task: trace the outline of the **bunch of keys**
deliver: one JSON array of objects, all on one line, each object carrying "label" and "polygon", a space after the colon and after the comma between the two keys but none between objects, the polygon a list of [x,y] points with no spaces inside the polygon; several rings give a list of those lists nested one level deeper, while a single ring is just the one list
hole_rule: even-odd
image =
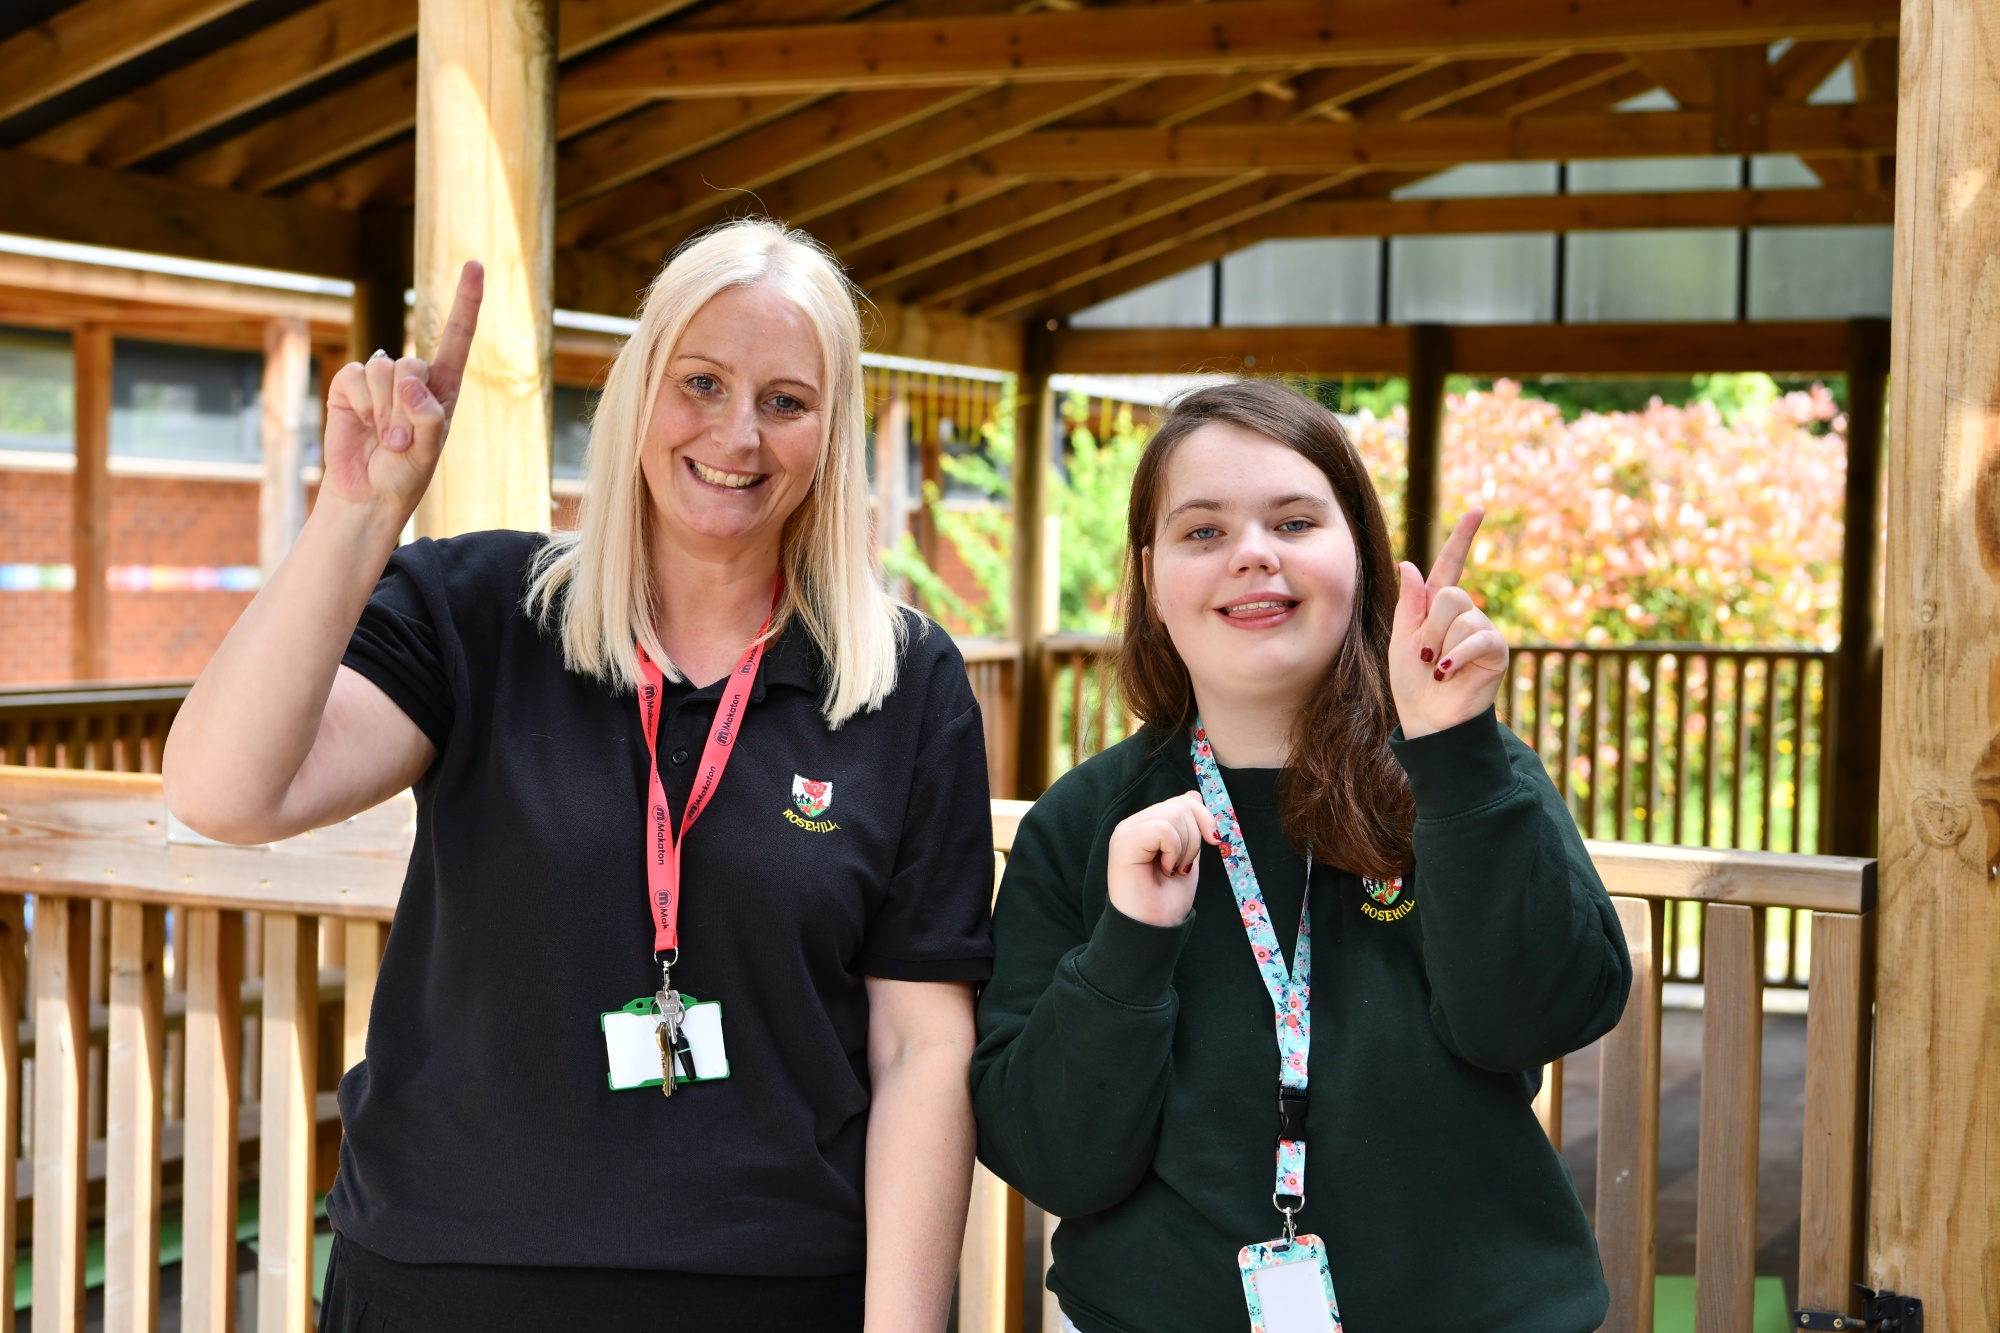
[{"label": "bunch of keys", "polygon": [[675,1089],[677,1064],[681,1056],[689,1052],[690,1046],[682,1031],[685,1005],[679,992],[671,988],[669,965],[662,964],[662,986],[655,996],[655,1008],[660,1020],[655,1033],[661,1056],[662,1080],[661,1088],[664,1096],[672,1096]]}]

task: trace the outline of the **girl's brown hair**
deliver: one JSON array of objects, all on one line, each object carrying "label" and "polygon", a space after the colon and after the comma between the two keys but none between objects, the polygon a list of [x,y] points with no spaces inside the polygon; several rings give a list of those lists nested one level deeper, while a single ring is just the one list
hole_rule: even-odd
[{"label": "girl's brown hair", "polygon": [[1324,472],[1352,532],[1358,554],[1353,616],[1341,649],[1293,721],[1288,758],[1278,783],[1282,823],[1295,845],[1311,847],[1318,858],[1365,876],[1385,879],[1404,874],[1411,864],[1415,806],[1406,775],[1387,744],[1397,720],[1388,684],[1388,652],[1399,583],[1379,499],[1359,457],[1334,414],[1279,382],[1244,379],[1201,389],[1178,400],[1151,439],[1134,475],[1128,517],[1124,635],[1118,666],[1118,688],[1124,704],[1138,719],[1173,736],[1183,737],[1195,718],[1196,703],[1189,675],[1145,587],[1143,552],[1154,543],[1168,461],[1182,442],[1209,422],[1229,422],[1291,448]]}]

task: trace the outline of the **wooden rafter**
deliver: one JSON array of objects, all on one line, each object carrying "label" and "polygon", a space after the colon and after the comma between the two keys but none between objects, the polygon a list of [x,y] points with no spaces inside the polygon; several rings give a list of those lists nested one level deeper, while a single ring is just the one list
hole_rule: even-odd
[{"label": "wooden rafter", "polygon": [[413,141],[406,138],[381,151],[319,178],[295,192],[292,197],[302,201],[345,210],[354,210],[368,207],[409,206],[414,192],[415,152]]},{"label": "wooden rafter", "polygon": [[756,191],[784,177],[914,125],[934,119],[982,95],[980,89],[913,89],[904,91],[843,94],[693,156],[635,182],[564,211],[557,220],[558,243],[609,248],[665,228],[711,209],[720,190]]},{"label": "wooden rafter", "polygon": [[958,308],[990,318],[1020,317],[1048,300],[1099,277],[1164,254],[1297,201],[1324,192],[1348,179],[1348,173],[1328,175],[1265,177],[1219,193],[1140,226],[1128,228],[1105,241],[1051,263],[1016,274],[999,283],[974,289],[953,302]]},{"label": "wooden rafter", "polygon": [[195,183],[260,193],[277,189],[412,130],[415,120],[417,66],[413,61],[400,61],[324,97],[258,125],[247,132],[197,152],[176,163],[167,174]]},{"label": "wooden rafter", "polygon": [[1682,47],[1669,47],[1660,49],[1633,51],[1630,56],[1643,72],[1671,95],[1682,108],[1703,108],[1711,106],[1714,100],[1714,82],[1712,66],[1693,50]]},{"label": "wooden rafter", "polygon": [[139,161],[415,35],[417,10],[410,0],[323,0],[237,42],[180,67],[152,83],[65,122],[31,139],[25,147],[41,156],[118,168]]},{"label": "wooden rafter", "polygon": [[910,230],[1021,187],[1023,179],[997,176],[982,172],[945,170],[919,177],[815,220],[813,234],[839,254],[850,255],[868,246],[884,243]]},{"label": "wooden rafter", "polygon": [[1395,5],[1338,6],[1319,0],[1239,0],[1226,6],[1136,6],[966,18],[936,18],[694,33],[664,32],[605,56],[578,73],[575,87],[599,93],[686,97],[925,85],[959,85],[997,80],[1048,81],[1318,65],[1376,64],[1398,60],[1533,57],[1557,48],[1588,52],[1717,45],[1761,45],[1780,39],[1858,39],[1893,34],[1898,14],[1893,0],[1769,0],[1752,6],[1732,0],[1575,0],[1568,4],[1463,5],[1452,0],[1407,0]]},{"label": "wooden rafter", "polygon": [[558,145],[556,203],[559,211],[636,180],[649,173],[692,157],[738,136],[751,133],[814,104],[815,99],[783,96],[656,103]]},{"label": "wooden rafter", "polygon": [[848,261],[850,278],[865,289],[887,291],[904,279],[973,252],[1028,233],[1041,226],[1116,197],[1143,184],[1145,178],[1125,178],[1106,181],[1032,183],[945,216],[927,226],[913,230]]},{"label": "wooden rafter", "polygon": [[1623,54],[1597,54],[1572,57],[1523,77],[1492,88],[1456,104],[1454,115],[1516,117],[1534,114],[1573,97],[1584,95],[1638,69],[1634,62]]},{"label": "wooden rafter", "polygon": [[[968,159],[1139,86],[1139,80],[1075,85],[1017,85],[1001,87],[942,116],[936,117],[787,177],[759,193],[763,206],[772,214],[796,226],[814,223],[820,218]],[[674,230],[647,236],[642,244],[651,255],[666,253],[688,234],[727,216],[727,204],[718,204],[710,211],[678,225]]]},{"label": "wooden rafter", "polygon": [[1298,97],[1288,119],[1296,123],[1323,117],[1338,120],[1351,118],[1348,107],[1355,102],[1427,73],[1444,63],[1438,57],[1413,62],[1401,61],[1383,64],[1313,70],[1297,78],[1293,85]]},{"label": "wooden rafter", "polygon": [[1803,101],[1821,86],[1855,51],[1857,43],[1840,41],[1794,43],[1777,61],[1771,63],[1768,73],[1769,86],[1772,95],[1783,100]]},{"label": "wooden rafter", "polygon": [[1114,242],[1120,235],[1210,199],[1248,187],[1261,180],[1261,173],[1242,173],[1235,177],[1201,181],[1149,180],[1121,192],[1098,205],[1033,227],[1022,228],[1000,241],[946,263],[921,269],[915,278],[877,283],[880,291],[917,305],[955,304],[975,292],[1027,271],[1042,269],[1097,245]]},{"label": "wooden rafter", "polygon": [[1555,50],[1524,58],[1513,57],[1455,62],[1439,67],[1352,105],[1349,110],[1359,119],[1377,121],[1412,120],[1440,112],[1487,91],[1521,79],[1568,59],[1573,53],[1566,50]]},{"label": "wooden rafter", "polygon": [[[1193,125],[1166,131],[1135,129],[1049,131],[1026,136],[982,155],[982,163],[996,172],[1051,177],[1133,173],[1226,174],[1254,166],[1274,171],[1313,171],[1342,166],[1438,168],[1466,162],[1676,156],[1710,152],[1715,118],[1703,111],[1507,118],[1437,117],[1404,123],[1323,124],[1253,128]],[[1847,154],[1890,151],[1894,146],[1894,108],[1862,105],[1806,107],[1780,104],[1769,109],[1768,142],[1771,151]]]},{"label": "wooden rafter", "polygon": [[248,0],[82,0],[0,43],[0,119],[11,117],[137,57],[238,8]]}]

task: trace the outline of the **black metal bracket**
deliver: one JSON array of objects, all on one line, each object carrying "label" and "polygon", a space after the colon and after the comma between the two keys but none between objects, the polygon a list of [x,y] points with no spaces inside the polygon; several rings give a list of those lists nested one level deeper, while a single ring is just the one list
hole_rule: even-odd
[{"label": "black metal bracket", "polygon": [[1794,1324],[1797,1328],[1815,1330],[1839,1330],[1845,1333],[1923,1333],[1923,1310],[1920,1298],[1899,1295],[1886,1290],[1878,1292],[1864,1287],[1857,1287],[1862,1295],[1863,1312],[1859,1317],[1839,1312],[1803,1309],[1794,1311]]}]

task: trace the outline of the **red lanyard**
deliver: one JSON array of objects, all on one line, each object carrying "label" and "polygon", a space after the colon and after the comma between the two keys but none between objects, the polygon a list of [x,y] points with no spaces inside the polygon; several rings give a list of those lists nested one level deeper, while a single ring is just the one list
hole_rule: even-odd
[{"label": "red lanyard", "polygon": [[[765,622],[727,680],[683,816],[678,836],[671,836],[669,811],[658,765],[658,723],[665,674],[641,646],[638,651],[643,678],[638,701],[650,760],[648,796],[649,841],[647,863],[649,909],[655,924],[655,953],[678,950],[681,856],[689,832],[718,787],[740,729],[740,722],[764,652],[771,616]],[[773,598],[773,613],[782,588],[782,580]]]}]

